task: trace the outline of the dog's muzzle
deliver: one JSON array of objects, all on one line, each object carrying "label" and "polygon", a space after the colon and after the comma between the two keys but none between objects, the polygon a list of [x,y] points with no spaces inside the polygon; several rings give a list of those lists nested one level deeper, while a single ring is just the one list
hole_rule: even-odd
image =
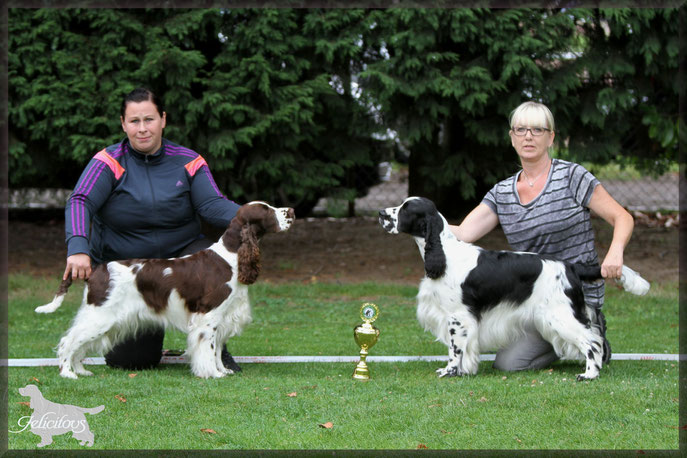
[{"label": "dog's muzzle", "polygon": [[295,212],[293,208],[283,207],[285,208],[280,208],[276,209],[276,214],[279,225],[280,231],[285,231],[289,229],[293,223],[295,219]]},{"label": "dog's muzzle", "polygon": [[397,233],[396,224],[396,218],[392,217],[393,216],[388,213],[387,209],[379,211],[379,222],[383,229],[390,233]]}]

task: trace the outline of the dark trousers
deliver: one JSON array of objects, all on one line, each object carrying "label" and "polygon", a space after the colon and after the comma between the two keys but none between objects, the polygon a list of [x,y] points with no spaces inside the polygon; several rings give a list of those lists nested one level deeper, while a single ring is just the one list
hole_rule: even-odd
[{"label": "dark trousers", "polygon": [[112,348],[105,356],[105,360],[107,365],[112,367],[133,370],[150,369],[158,365],[162,355],[163,344],[165,332],[163,327],[155,326],[156,327],[141,330],[136,334],[129,337]]},{"label": "dark trousers", "polygon": [[[134,370],[147,369],[155,367],[159,364],[162,354],[164,335],[164,328],[156,325],[141,330],[136,334],[119,343],[110,350],[105,356],[106,364],[112,367]],[[208,238],[202,238],[191,243],[180,252],[178,256],[185,256],[209,247],[212,243]]]}]

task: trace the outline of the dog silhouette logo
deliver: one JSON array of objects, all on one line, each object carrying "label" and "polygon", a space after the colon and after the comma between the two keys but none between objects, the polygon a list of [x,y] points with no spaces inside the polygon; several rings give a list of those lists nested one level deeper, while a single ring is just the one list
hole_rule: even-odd
[{"label": "dog silhouette logo", "polygon": [[94,441],[94,436],[85,417],[85,413],[94,415],[104,410],[104,405],[92,408],[86,408],[65,404],[61,404],[49,401],[42,394],[36,385],[31,384],[18,389],[19,393],[30,398],[30,408],[34,410],[30,417],[22,417],[19,421],[19,425],[23,427],[20,431],[9,431],[16,433],[27,430],[41,437],[41,442],[36,446],[41,447],[49,445],[53,442],[53,436],[71,432],[73,438],[77,439],[81,445],[92,446]]}]

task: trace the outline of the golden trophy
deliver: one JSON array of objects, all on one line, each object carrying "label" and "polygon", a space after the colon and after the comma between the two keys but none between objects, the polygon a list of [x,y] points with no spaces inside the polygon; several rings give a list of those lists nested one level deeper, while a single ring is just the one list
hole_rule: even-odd
[{"label": "golden trophy", "polygon": [[364,303],[361,308],[360,315],[364,323],[354,328],[354,336],[356,344],[360,347],[360,359],[354,371],[353,378],[358,380],[362,380],[366,381],[370,379],[370,375],[368,367],[366,363],[366,358],[368,354],[368,350],[376,344],[379,336],[380,331],[371,324],[377,319],[379,312],[377,306],[371,303]]}]

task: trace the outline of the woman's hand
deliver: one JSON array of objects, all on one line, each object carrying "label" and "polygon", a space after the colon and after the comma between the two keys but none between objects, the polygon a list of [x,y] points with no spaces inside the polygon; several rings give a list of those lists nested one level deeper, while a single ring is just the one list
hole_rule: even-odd
[{"label": "woman's hand", "polygon": [[86,280],[90,277],[91,271],[91,260],[88,254],[82,253],[78,253],[68,257],[65,271],[63,275],[63,281],[67,278],[70,272],[73,280],[80,278]]},{"label": "woman's hand", "polygon": [[601,275],[606,279],[614,278],[615,279],[620,279],[622,274],[623,258],[622,250],[620,253],[615,253],[609,250],[601,265]]}]

